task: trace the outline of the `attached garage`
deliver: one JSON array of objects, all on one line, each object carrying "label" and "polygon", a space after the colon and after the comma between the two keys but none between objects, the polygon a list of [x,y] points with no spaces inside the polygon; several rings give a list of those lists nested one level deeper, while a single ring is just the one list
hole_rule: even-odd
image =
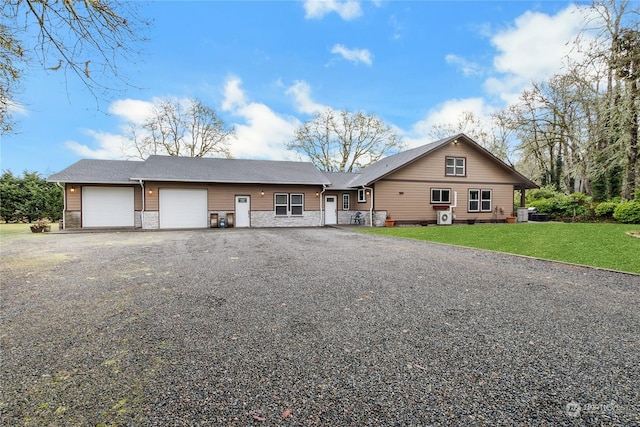
[{"label": "attached garage", "polygon": [[82,189],[82,227],[134,227],[135,223],[134,190],[132,187],[114,187],[84,186]]},{"label": "attached garage", "polygon": [[159,189],[159,222],[160,228],[208,228],[207,189],[171,189]]}]

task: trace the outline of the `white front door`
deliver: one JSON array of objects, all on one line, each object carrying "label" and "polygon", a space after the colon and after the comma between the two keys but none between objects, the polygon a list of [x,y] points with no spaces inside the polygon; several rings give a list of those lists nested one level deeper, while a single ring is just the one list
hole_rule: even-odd
[{"label": "white front door", "polygon": [[250,196],[235,196],[235,227],[250,227]]},{"label": "white front door", "polygon": [[337,196],[325,196],[325,225],[337,224]]}]

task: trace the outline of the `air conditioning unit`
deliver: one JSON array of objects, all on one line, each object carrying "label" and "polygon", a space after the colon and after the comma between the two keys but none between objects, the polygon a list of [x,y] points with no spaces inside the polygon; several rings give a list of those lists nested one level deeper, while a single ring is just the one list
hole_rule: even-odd
[{"label": "air conditioning unit", "polygon": [[441,210],[437,211],[437,224],[440,225],[451,225],[452,223],[452,213],[448,210]]}]

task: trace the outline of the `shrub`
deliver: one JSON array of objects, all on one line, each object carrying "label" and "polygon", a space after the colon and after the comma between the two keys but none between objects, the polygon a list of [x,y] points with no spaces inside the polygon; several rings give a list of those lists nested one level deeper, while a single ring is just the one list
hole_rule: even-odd
[{"label": "shrub", "polygon": [[528,207],[533,207],[537,209],[538,213],[543,214],[551,215],[554,210],[555,205],[553,199],[537,199],[539,200],[534,200],[528,203]]},{"label": "shrub", "polygon": [[614,211],[613,216],[615,220],[623,223],[636,224],[640,224],[640,201],[626,201],[618,204]]},{"label": "shrub", "polygon": [[612,217],[616,207],[617,207],[618,203],[610,201],[611,202],[602,202],[598,204],[595,208],[595,215],[598,217],[610,218]]}]

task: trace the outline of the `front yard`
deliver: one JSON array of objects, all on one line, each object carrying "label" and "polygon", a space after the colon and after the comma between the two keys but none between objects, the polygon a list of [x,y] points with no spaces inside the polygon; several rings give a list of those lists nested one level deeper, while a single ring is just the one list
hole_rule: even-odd
[{"label": "front yard", "polygon": [[640,225],[601,223],[548,223],[493,224],[478,224],[470,226],[454,226],[402,227],[363,229],[363,232],[485,249],[604,268],[640,274],[640,238],[636,238],[628,233],[640,231]]}]

